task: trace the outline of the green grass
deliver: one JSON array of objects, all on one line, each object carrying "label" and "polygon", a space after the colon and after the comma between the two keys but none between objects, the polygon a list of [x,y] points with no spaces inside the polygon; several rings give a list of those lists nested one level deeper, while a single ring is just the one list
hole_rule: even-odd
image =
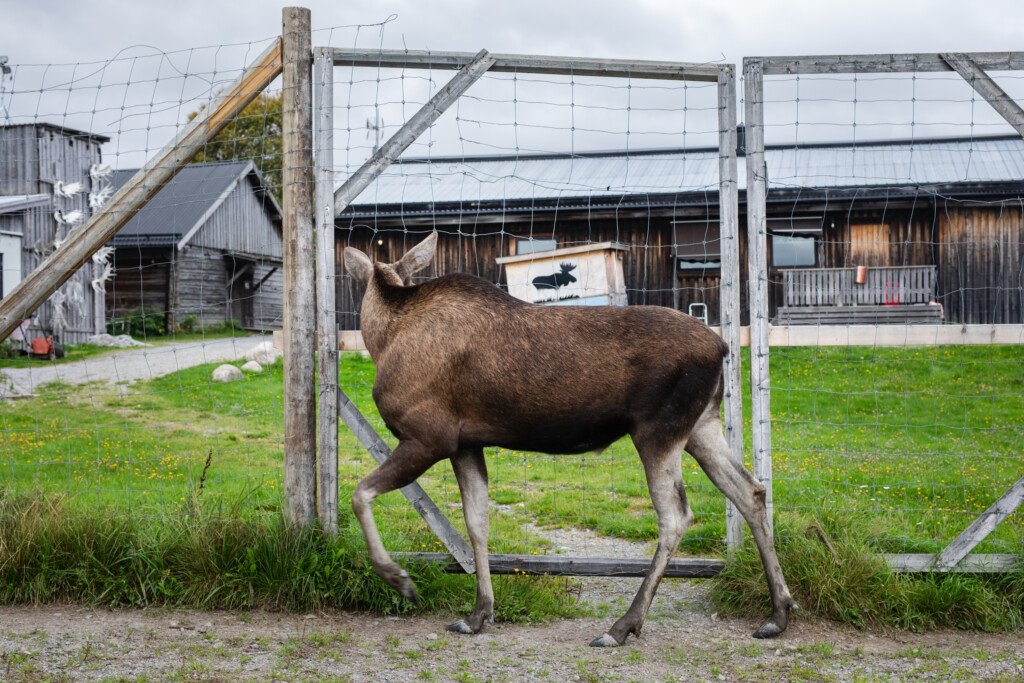
[{"label": "green grass", "polygon": [[83,343],[64,346],[67,356],[62,358],[50,360],[29,356],[5,357],[0,359],[0,368],[16,368],[37,367],[45,365],[62,364],[78,361],[114,350],[106,347]]},{"label": "green grass", "polygon": [[[0,604],[32,604],[72,601],[120,607],[166,606],[223,609],[271,608],[304,611],[328,607],[371,610],[383,614],[402,614],[417,611],[416,607],[383,584],[368,565],[361,544],[352,543],[352,532],[332,541],[315,529],[299,533],[286,528],[277,514],[225,514],[209,510],[200,493],[192,497],[190,514],[151,518],[97,513],[93,515],[68,514],[58,499],[11,495],[0,498]],[[562,580],[540,577],[496,577],[497,617],[508,622],[535,621],[574,614],[575,605]],[[435,566],[411,564],[408,568],[420,590],[426,611],[461,612],[469,610],[475,595],[474,577],[445,575]],[[405,541],[395,549],[412,549],[426,532],[406,526],[398,530]],[[354,521],[343,515],[342,527],[349,530]]]},{"label": "green grass", "polygon": [[[872,543],[865,541],[870,528],[850,516],[838,516],[830,520],[794,513],[782,513],[776,516],[776,548],[790,588],[801,609],[816,615],[859,627],[882,626],[914,630],[952,628],[1006,631],[1024,629],[1024,551],[1019,571],[990,575],[948,574],[894,574],[877,554]],[[747,542],[712,584],[712,595],[719,608],[736,613],[770,615],[771,603],[759,556],[752,542]],[[835,550],[834,556],[817,534],[807,531],[813,525],[820,526]]]},{"label": "green grass", "polygon": [[[780,544],[803,548],[808,518],[828,530],[856,529],[855,535],[833,537],[840,552],[869,557],[878,552],[937,552],[1019,478],[1024,466],[1024,350],[1013,346],[772,349],[774,493]],[[209,378],[213,365],[198,366],[116,391],[105,385],[43,387],[35,400],[0,403],[0,490],[16,495],[59,495],[62,513],[73,519],[95,515],[163,525],[193,513],[198,491],[207,514],[250,521],[280,514],[282,472],[282,363],[238,382],[214,385]],[[638,458],[630,441],[625,438],[600,455],[553,456],[498,449],[487,449],[491,496],[498,506],[491,514],[492,552],[551,552],[548,544],[531,533],[526,525],[585,528],[632,540],[655,539],[657,529]],[[684,456],[682,471],[697,522],[682,540],[683,552],[713,554],[723,551],[724,500],[692,460]],[[386,546],[393,550],[442,551],[441,546],[398,492],[382,496],[375,510]],[[360,533],[346,516],[350,491],[376,465],[344,426],[340,431],[339,477],[344,537],[361,549]],[[394,445],[371,400],[374,364],[358,354],[343,353],[340,364],[340,384],[389,443]],[[810,601],[813,610],[852,623],[891,623],[856,606],[864,591],[840,580],[845,574],[826,580],[828,600]],[[459,528],[463,529],[457,487],[448,462],[441,462],[420,481]],[[976,551],[1019,553],[1024,539],[1024,511],[1017,510]],[[943,594],[975,578],[909,579],[919,591]],[[908,615],[896,625],[929,625],[903,602],[889,612]],[[904,582],[871,564],[869,586]],[[752,585],[763,586],[763,576],[754,564]],[[745,416],[749,455],[749,396]]]}]

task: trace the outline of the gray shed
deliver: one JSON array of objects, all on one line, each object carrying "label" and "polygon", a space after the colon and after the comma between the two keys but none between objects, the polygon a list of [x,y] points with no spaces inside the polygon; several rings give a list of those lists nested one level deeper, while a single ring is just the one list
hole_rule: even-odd
[{"label": "gray shed", "polygon": [[[75,226],[81,225],[92,213],[89,198],[104,181],[96,173],[101,163],[101,146],[110,138],[47,123],[0,126],[0,248],[3,274],[2,291],[5,295],[37,266]],[[106,265],[102,254],[85,264],[33,314],[25,337],[51,336],[65,343],[81,343],[90,335],[104,330],[104,274]]]},{"label": "gray shed", "polygon": [[[177,329],[187,318],[204,327],[234,319],[248,330],[273,330],[281,327],[283,304],[281,208],[252,161],[187,165],[136,214],[108,244],[113,248],[114,273],[107,287],[107,316],[111,319],[142,308],[164,312],[167,331]],[[137,170],[117,170],[113,177],[114,189],[120,188]]]}]

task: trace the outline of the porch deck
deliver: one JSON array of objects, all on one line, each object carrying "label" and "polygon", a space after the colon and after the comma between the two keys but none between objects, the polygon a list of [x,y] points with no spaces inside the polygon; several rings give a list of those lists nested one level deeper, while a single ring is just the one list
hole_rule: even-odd
[{"label": "porch deck", "polygon": [[884,324],[941,322],[943,315],[942,307],[934,303],[937,270],[935,266],[906,266],[902,267],[870,267],[864,283],[856,284],[856,268],[795,269],[782,271],[783,305],[779,306],[774,324],[782,325],[819,324]]}]

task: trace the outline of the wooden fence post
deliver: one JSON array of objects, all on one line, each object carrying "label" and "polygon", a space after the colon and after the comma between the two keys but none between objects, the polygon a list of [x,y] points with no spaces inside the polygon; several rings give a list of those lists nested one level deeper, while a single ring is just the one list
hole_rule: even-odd
[{"label": "wooden fence post", "polygon": [[[724,369],[724,428],[733,457],[743,466],[743,430],[740,323],[740,284],[738,208],[738,181],[735,66],[722,64],[719,68],[718,93],[719,159],[719,209],[721,264],[720,297],[722,335],[729,347]],[[743,539],[743,519],[731,501],[726,501],[726,539],[728,552],[737,550]],[[674,272],[673,282],[678,278]]]},{"label": "wooden fence post", "polygon": [[750,322],[750,349],[753,464],[755,478],[766,487],[766,498],[769,526],[773,528],[773,516],[769,358],[769,328],[766,215],[766,177],[764,145],[763,78],[763,64],[757,59],[744,59],[744,94],[746,134],[747,216],[748,240],[748,291]]},{"label": "wooden fence post", "polygon": [[282,143],[284,314],[284,513],[287,522],[298,527],[309,527],[316,520],[316,442],[314,352],[315,312],[313,212],[312,102],[310,10],[297,7],[287,7],[282,10],[283,72],[283,138]]},{"label": "wooden fence post", "polygon": [[328,48],[317,48],[314,53],[315,123],[315,169],[316,283],[318,344],[317,355],[319,409],[317,414],[318,428],[317,456],[319,517],[321,526],[329,535],[336,536],[338,532],[338,331],[336,318],[334,190],[333,185],[333,56]]}]

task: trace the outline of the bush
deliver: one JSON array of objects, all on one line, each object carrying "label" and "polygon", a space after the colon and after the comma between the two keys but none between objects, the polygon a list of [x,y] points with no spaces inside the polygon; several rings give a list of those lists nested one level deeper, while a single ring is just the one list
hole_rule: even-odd
[{"label": "bush", "polygon": [[184,317],[178,325],[178,330],[187,333],[191,333],[202,330],[196,315],[191,314]]},{"label": "bush", "polygon": [[107,333],[114,335],[127,334],[134,338],[146,338],[165,335],[165,314],[159,310],[140,307],[132,310],[107,322]]}]

